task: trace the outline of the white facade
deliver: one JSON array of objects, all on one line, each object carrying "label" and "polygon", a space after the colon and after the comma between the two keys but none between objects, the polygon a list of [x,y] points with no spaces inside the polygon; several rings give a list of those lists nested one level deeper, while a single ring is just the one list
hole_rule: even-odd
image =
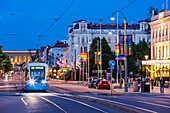
[{"label": "white facade", "polygon": [[[86,20],[81,20],[73,22],[73,25],[68,27],[68,65],[73,68],[75,61],[77,67],[79,62],[79,57],[80,51],[84,50],[86,52],[90,51],[89,50],[89,46],[92,41],[93,38],[98,37],[105,37],[112,51],[116,50],[115,49],[115,45],[117,42],[117,24],[98,24],[87,23]],[[146,42],[150,42],[150,34],[148,34],[144,31],[147,29],[148,29],[148,23],[143,21],[139,22],[141,23],[135,24],[127,24],[127,35],[132,35],[132,41],[136,43],[136,44],[139,43],[140,40],[145,40]],[[119,24],[119,29],[118,27],[119,34],[123,34],[124,28],[123,29],[123,24]],[[109,32],[112,32],[112,34],[109,34]],[[101,27],[99,26],[101,25]]]}]

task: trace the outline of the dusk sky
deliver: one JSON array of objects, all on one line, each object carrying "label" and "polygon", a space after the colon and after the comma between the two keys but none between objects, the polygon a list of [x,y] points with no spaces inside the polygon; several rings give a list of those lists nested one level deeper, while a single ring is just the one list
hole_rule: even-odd
[{"label": "dusk sky", "polygon": [[[121,9],[130,3],[136,1],[126,8],[121,10],[127,18],[127,23],[137,23],[137,21],[142,20],[147,18],[147,15],[149,6],[152,6],[161,10],[162,4],[167,0],[75,0],[69,9],[65,12],[63,16],[61,16],[64,11],[70,4],[74,0],[0,0],[0,45],[2,45],[4,50],[17,50],[38,49],[42,46],[45,46],[49,44],[54,44],[58,40],[63,40],[67,39],[68,31],[68,26],[71,25],[73,21],[84,19],[89,22],[93,22],[98,23],[100,18],[105,18],[112,15],[112,12],[116,11]],[[44,34],[43,33],[51,24],[55,22],[55,18],[61,17],[55,24],[51,29]],[[123,17],[119,16],[119,22],[123,24]],[[107,23],[115,23],[117,22],[109,21],[108,19]],[[39,45],[38,44],[39,35],[41,35]],[[170,2],[169,5],[170,8]]]}]

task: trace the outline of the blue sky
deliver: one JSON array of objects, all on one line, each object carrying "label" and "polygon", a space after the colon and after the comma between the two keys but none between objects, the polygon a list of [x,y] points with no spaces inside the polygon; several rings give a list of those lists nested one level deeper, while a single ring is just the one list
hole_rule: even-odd
[{"label": "blue sky", "polygon": [[[37,50],[40,46],[44,46],[50,44],[54,44],[58,40],[63,40],[67,39],[68,30],[67,27],[73,23],[71,22],[82,19],[86,19],[89,22],[94,22],[99,23],[98,19],[103,18],[107,18],[105,17],[111,16],[112,12],[116,11],[121,9],[130,3],[135,0],[76,0],[63,16],[57,21],[53,27],[40,38],[40,42],[37,47],[39,37],[37,36],[42,34],[55,20],[54,19],[59,17],[72,1],[73,0],[0,0],[0,45],[3,45],[3,50],[23,50],[32,49],[36,48]],[[166,0],[136,0],[133,4],[121,11],[126,15],[128,23],[135,23],[139,20],[145,19],[147,16],[149,6],[152,6],[160,10],[164,1],[164,4]],[[123,23],[123,17],[119,16],[119,21]],[[107,21],[107,23],[113,23],[115,22]]]}]

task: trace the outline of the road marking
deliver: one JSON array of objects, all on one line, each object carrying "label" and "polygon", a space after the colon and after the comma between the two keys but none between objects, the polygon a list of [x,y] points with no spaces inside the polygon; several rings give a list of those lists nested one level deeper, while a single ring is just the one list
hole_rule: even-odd
[{"label": "road marking", "polygon": [[169,102],[157,101],[156,102],[160,103],[169,104]]},{"label": "road marking", "polygon": [[168,106],[157,104],[148,102],[138,101],[139,102],[152,105],[163,107],[168,108],[170,108],[170,106]]},{"label": "road marking", "polygon": [[43,97],[39,96],[39,97],[48,102],[52,104],[56,107],[58,108],[65,113],[68,113],[66,111],[59,106],[53,102]]},{"label": "road marking", "polygon": [[147,109],[136,106],[131,105],[119,102],[105,99],[98,98],[89,96],[83,96],[86,97],[100,100],[104,100],[105,101],[114,103],[122,105],[127,106],[141,110],[153,113],[157,113],[158,112]]},{"label": "road marking", "polygon": [[24,100],[22,97],[21,99],[26,106],[28,105]]},{"label": "road marking", "polygon": [[[83,105],[94,109],[104,113],[109,113],[96,107],[92,106],[80,101],[74,100],[69,98],[53,95],[56,97],[61,98],[75,102]],[[66,96],[66,95],[65,94],[65,96]]]}]

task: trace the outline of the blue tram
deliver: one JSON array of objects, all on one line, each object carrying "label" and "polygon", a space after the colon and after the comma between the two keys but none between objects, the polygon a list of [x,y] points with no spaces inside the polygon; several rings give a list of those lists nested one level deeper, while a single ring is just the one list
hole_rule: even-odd
[{"label": "blue tram", "polygon": [[22,86],[24,90],[30,90],[28,91],[35,90],[48,90],[49,86],[48,87],[47,77],[48,65],[46,63],[42,63],[32,62],[34,63],[30,63],[26,64],[24,68],[23,67],[22,82]]}]

